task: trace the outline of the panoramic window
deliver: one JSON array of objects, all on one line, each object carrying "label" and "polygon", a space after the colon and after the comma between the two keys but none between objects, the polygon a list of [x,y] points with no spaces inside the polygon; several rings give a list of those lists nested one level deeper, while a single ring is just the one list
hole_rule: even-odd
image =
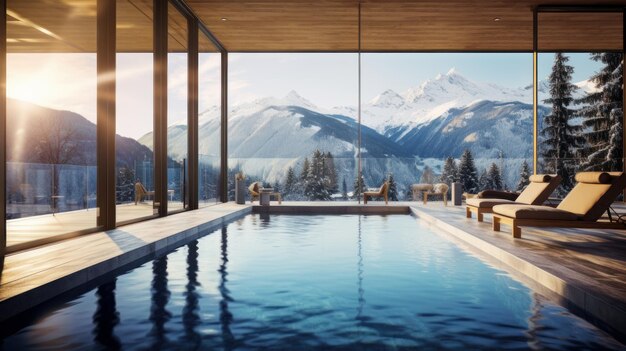
[{"label": "panoramic window", "polygon": [[[540,113],[538,133],[538,167],[542,172],[559,174],[563,179],[555,194],[559,197],[564,197],[575,184],[575,174],[584,171],[622,171],[624,162],[623,149],[623,70],[622,37],[614,33],[622,33],[622,13],[546,13],[539,16],[539,49],[544,51],[538,55],[539,105]],[[550,26],[559,21],[570,25],[557,31]]]},{"label": "panoramic window", "polygon": [[378,187],[386,180],[390,181],[390,200],[410,200],[423,195],[419,192],[427,189],[413,186],[417,184],[445,184],[449,187],[453,181],[461,182],[464,192],[475,193],[487,189],[517,190],[521,174],[531,174],[533,134],[532,75],[532,56],[528,54],[472,53],[454,53],[382,54],[363,54],[362,85],[362,147],[363,179],[367,187]]},{"label": "panoramic window", "polygon": [[170,3],[168,7],[168,88],[167,111],[168,126],[167,135],[167,188],[168,212],[173,212],[183,210],[186,204],[187,154],[188,128],[188,49],[187,45],[188,39],[188,30],[187,19]]},{"label": "panoramic window", "polygon": [[254,183],[280,194],[285,200],[301,200],[324,201],[350,197],[357,172],[358,162],[358,124],[355,113],[358,102],[357,69],[357,54],[230,54],[229,59],[229,123],[228,130],[229,200],[235,200],[235,178],[238,173],[244,176],[245,187],[240,188],[249,202],[248,187]]},{"label": "panoramic window", "polygon": [[153,215],[154,190],[153,79],[153,60],[152,1],[136,1],[132,4],[125,0],[117,0],[117,8],[116,103],[116,219],[118,223]]},{"label": "panoramic window", "polygon": [[33,11],[28,2],[11,0],[7,4],[7,139],[5,143],[7,159],[7,196],[6,201],[7,241],[8,247],[96,227],[96,108],[96,1],[66,2],[47,3],[45,11]]},{"label": "panoramic window", "polygon": [[220,202],[220,191],[219,186],[221,150],[220,146],[221,134],[221,55],[203,32],[199,30],[198,87],[199,148],[198,167],[198,191],[199,207],[203,207]]}]

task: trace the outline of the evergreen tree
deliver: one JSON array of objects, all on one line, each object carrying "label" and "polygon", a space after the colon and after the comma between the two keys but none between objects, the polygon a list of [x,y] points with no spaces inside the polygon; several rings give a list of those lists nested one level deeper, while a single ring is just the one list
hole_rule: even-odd
[{"label": "evergreen tree", "polygon": [[436,178],[434,173],[432,169],[428,166],[425,166],[422,173],[420,180],[420,183],[428,184],[432,184],[434,183]]},{"label": "evergreen tree", "polygon": [[441,175],[440,180],[442,183],[446,183],[449,187],[454,182],[458,180],[458,168],[455,161],[453,157],[448,157],[445,161],[444,167]]},{"label": "evergreen tree", "polygon": [[116,201],[121,203],[125,202],[129,202],[134,200],[134,195],[135,174],[134,170],[126,166],[122,166],[124,167],[120,167],[117,175],[116,188]]},{"label": "evergreen tree", "polygon": [[310,169],[310,164],[309,159],[305,157],[302,168],[299,181],[299,187],[300,191],[304,196],[308,196],[307,193],[307,186]]},{"label": "evergreen tree", "polygon": [[325,164],[325,155],[317,149],[314,153],[309,166],[309,170],[306,182],[305,193],[309,198],[311,200],[331,200],[330,181]]},{"label": "evergreen tree", "polygon": [[337,175],[333,155],[328,151],[324,156],[324,163],[327,177],[329,181],[329,191],[333,194],[339,192]]},{"label": "evergreen tree", "polygon": [[344,176],[342,184],[342,199],[344,200],[348,200],[348,197],[347,184]]},{"label": "evergreen tree", "polygon": [[524,160],[521,167],[520,174],[520,179],[517,185],[516,191],[520,192],[521,191],[530,183],[529,179],[530,175],[530,171],[529,166],[526,160]]},{"label": "evergreen tree", "polygon": [[355,199],[359,199],[361,195],[366,189],[365,181],[362,175],[359,179],[358,174],[355,180],[353,188],[353,198]]},{"label": "evergreen tree", "polygon": [[473,157],[469,149],[466,149],[463,153],[461,157],[460,162],[458,169],[458,177],[459,181],[462,185],[464,192],[473,193],[477,193],[479,185],[476,167],[474,163]]},{"label": "evergreen tree", "polygon": [[490,182],[488,178],[487,170],[485,168],[485,171],[484,169],[479,177],[478,183],[478,187],[477,192],[489,189],[490,185]]},{"label": "evergreen tree", "polygon": [[577,87],[570,82],[574,67],[567,65],[569,58],[561,53],[556,53],[553,67],[549,78],[550,98],[544,100],[544,102],[552,105],[551,111],[544,119],[542,134],[545,138],[542,153],[546,163],[544,166],[548,172],[558,174],[563,178],[559,192],[562,194],[572,189],[575,164],[573,160],[575,151],[582,143],[584,139],[578,134],[582,128],[570,124],[574,111],[568,107],[573,102],[572,93]]},{"label": "evergreen tree", "polygon": [[398,201],[398,194],[397,185],[394,179],[392,174],[390,173],[388,176],[389,187],[388,190],[388,199],[391,201]]},{"label": "evergreen tree", "polygon": [[285,197],[289,195],[293,194],[296,192],[297,182],[294,169],[290,166],[287,171],[287,175],[286,177],[285,184],[283,192]]},{"label": "evergreen tree", "polygon": [[586,158],[580,166],[581,170],[600,171],[622,171],[622,154],[623,88],[623,55],[619,53],[610,53],[591,53],[591,59],[602,62],[605,66],[591,77],[590,81],[595,84],[597,91],[591,92],[577,102],[586,104],[579,112],[584,118],[582,125],[585,128],[583,134],[587,144],[580,150],[580,156]]},{"label": "evergreen tree", "polygon": [[492,163],[487,173],[488,186],[487,189],[500,190],[504,189],[503,188],[502,179],[499,168],[498,167],[496,163],[494,163],[496,162]]}]

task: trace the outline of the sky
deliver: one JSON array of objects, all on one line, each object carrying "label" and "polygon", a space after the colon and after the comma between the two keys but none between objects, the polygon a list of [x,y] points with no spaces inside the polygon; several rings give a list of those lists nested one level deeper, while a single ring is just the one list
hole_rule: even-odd
[{"label": "sky", "polygon": [[[229,54],[229,105],[233,105],[268,96],[281,97],[293,90],[320,107],[329,108],[336,106],[356,106],[358,102],[358,55],[317,53],[295,54],[240,54]],[[532,84],[532,55],[515,53],[486,54],[472,53],[440,53],[389,54],[369,53],[362,55],[362,101],[366,102],[389,88],[401,93],[453,68],[470,80],[493,83],[511,88]],[[7,54],[7,96],[47,107],[79,113],[92,122],[96,122],[96,58],[94,54]],[[153,108],[152,54],[117,54],[117,134],[137,138],[152,131]],[[169,54],[168,105],[169,124],[185,123],[187,110],[186,103],[187,97],[186,54]],[[220,59],[219,54],[202,54],[200,58],[199,110],[203,111],[220,101]],[[600,68],[599,64],[590,60],[588,54],[570,54],[570,64],[575,67],[573,82],[583,81]],[[554,54],[539,54],[539,79],[549,76]]]}]

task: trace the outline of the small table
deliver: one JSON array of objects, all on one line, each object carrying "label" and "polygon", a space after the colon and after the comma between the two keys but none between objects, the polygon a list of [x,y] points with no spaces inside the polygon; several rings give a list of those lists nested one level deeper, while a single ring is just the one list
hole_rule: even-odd
[{"label": "small table", "polygon": [[273,193],[274,189],[272,188],[259,188],[260,200],[260,205],[263,206],[269,206],[270,204],[270,197]]}]

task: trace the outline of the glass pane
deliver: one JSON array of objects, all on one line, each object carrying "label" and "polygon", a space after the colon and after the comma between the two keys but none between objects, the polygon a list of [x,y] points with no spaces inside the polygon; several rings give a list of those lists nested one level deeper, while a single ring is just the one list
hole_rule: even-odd
[{"label": "glass pane", "polygon": [[357,99],[357,54],[260,54],[230,54],[230,90],[228,138],[230,200],[235,199],[235,175],[241,171],[245,177],[242,192],[247,201],[251,200],[247,188],[256,181],[262,187],[270,187],[288,201],[324,201],[343,199],[343,181],[346,183],[346,194],[351,193],[356,176],[358,123],[355,118]]},{"label": "glass pane", "polygon": [[219,202],[220,196],[219,186],[220,166],[220,156],[221,150],[220,146],[221,134],[221,55],[207,37],[200,30],[199,34],[199,84],[198,88],[199,92],[198,102],[199,106],[199,158],[198,191],[199,207],[204,207]]},{"label": "glass pane", "polygon": [[97,105],[96,96],[97,77],[96,64],[96,1],[60,2],[8,0],[7,5],[7,138],[6,142],[7,164],[7,241],[8,246],[96,227],[96,109]]},{"label": "glass pane", "polygon": [[[533,145],[532,55],[527,54],[465,53],[428,53],[382,54],[363,54],[362,98],[362,157],[364,181],[367,187],[379,188],[386,179],[391,183],[389,199],[399,201],[421,199],[424,191],[450,193],[452,182],[461,181],[465,192],[476,193],[485,189],[516,190],[524,172],[524,164],[532,165]],[[459,171],[462,160],[465,167]]]},{"label": "glass pane", "polygon": [[117,15],[116,130],[116,195],[117,223],[153,215],[154,188],[153,121],[153,71],[152,0],[134,1],[132,4],[125,0],[117,0]]},{"label": "glass pane", "polygon": [[555,194],[559,197],[564,197],[575,184],[574,174],[583,171],[623,171],[623,142],[622,138],[623,120],[623,54],[614,52],[595,52],[593,53],[540,53],[538,59],[540,87],[539,96],[540,111],[539,128],[539,170],[543,173],[557,173],[564,178]]},{"label": "glass pane", "polygon": [[168,212],[183,210],[186,204],[186,173],[188,130],[187,125],[188,105],[188,64],[187,41],[188,35],[187,20],[172,4],[168,4],[168,98],[167,102],[168,110],[167,152],[168,156],[167,167],[167,188]]}]

